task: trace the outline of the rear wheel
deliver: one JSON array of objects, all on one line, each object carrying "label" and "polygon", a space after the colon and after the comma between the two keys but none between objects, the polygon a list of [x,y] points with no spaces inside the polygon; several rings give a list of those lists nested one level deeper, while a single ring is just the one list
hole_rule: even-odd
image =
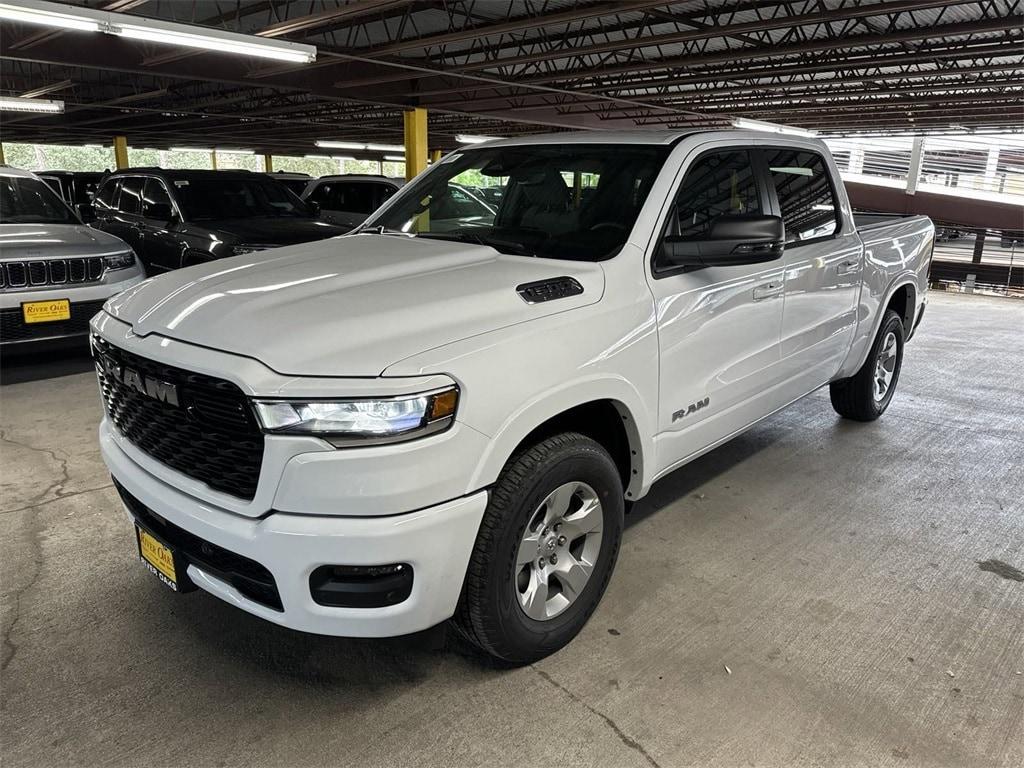
[{"label": "rear wheel", "polygon": [[871,421],[877,419],[886,409],[891,401],[897,384],[902,363],[904,346],[904,328],[902,320],[896,312],[887,310],[881,327],[867,359],[858,372],[851,377],[834,382],[830,386],[830,394],[833,407],[843,417],[861,421]]},{"label": "rear wheel", "polygon": [[467,572],[455,624],[461,634],[485,652],[505,662],[523,664],[538,660],[563,647],[580,631],[598,605],[614,568],[622,533],[624,506],[622,483],[614,461],[600,444],[579,433],[563,433],[538,442],[512,457],[493,488]]}]

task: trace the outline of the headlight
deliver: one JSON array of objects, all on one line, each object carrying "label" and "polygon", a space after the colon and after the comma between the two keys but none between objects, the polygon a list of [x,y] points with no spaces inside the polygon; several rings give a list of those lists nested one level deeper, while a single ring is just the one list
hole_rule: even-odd
[{"label": "headlight", "polygon": [[106,269],[113,270],[129,268],[135,264],[135,257],[133,251],[126,251],[126,252],[103,256]]},{"label": "headlight", "polygon": [[452,388],[416,395],[391,398],[325,401],[257,400],[253,403],[264,431],[280,434],[305,434],[321,437],[338,447],[386,443],[412,439],[441,431],[449,427],[454,420],[458,399],[458,388]]},{"label": "headlight", "polygon": [[279,247],[278,245],[254,244],[240,244],[232,247],[232,254],[236,256],[264,250],[272,248]]}]

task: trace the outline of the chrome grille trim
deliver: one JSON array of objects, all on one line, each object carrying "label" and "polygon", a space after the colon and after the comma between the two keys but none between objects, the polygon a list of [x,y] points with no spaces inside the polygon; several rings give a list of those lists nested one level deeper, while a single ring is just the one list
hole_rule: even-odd
[{"label": "chrome grille trim", "polygon": [[105,274],[105,268],[103,256],[75,257],[64,259],[57,259],[22,261],[0,261],[0,288],[31,288],[71,284],[86,284],[99,282]]}]

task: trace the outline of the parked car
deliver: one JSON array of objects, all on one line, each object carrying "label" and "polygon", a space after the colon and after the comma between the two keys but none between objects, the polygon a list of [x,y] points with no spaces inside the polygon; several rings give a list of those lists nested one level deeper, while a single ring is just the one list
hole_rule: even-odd
[{"label": "parked car", "polygon": [[346,229],[317,219],[310,209],[283,186],[261,174],[239,171],[169,170],[154,168],[137,168],[115,172],[105,179],[97,192],[95,228],[118,236],[133,246],[149,275],[234,255],[326,238],[346,233]]},{"label": "parked car", "polygon": [[[626,506],[646,495],[653,483],[790,403],[828,384],[836,412],[855,421],[876,420],[892,402],[907,342],[923,316],[935,226],[925,217],[855,220],[835,163],[821,140],[744,131],[564,134],[497,141],[451,154],[400,191],[348,238],[244,256],[163,276],[111,302],[92,327],[106,415],[100,429],[100,447],[134,525],[142,561],[177,592],[200,588],[280,626],[321,634],[375,637],[413,633],[453,617],[456,629],[486,652],[513,664],[534,661],[568,644],[596,609],[616,563]],[[463,182],[483,174],[506,188],[489,226],[472,215],[461,229],[441,215]],[[566,179],[585,171],[594,191],[578,201]]]},{"label": "parked car", "polygon": [[14,346],[30,342],[87,336],[90,319],[110,297],[142,281],[142,271],[129,246],[115,237],[86,227],[71,208],[45,183],[32,173],[0,165],[0,346],[9,351]]},{"label": "parked car", "polygon": [[50,185],[59,196],[78,213],[80,218],[87,223],[92,221],[95,217],[93,205],[93,200],[98,186],[105,174],[104,172],[77,172],[56,170],[40,171],[37,176]]},{"label": "parked car", "polygon": [[275,171],[266,173],[266,176],[286,186],[296,196],[301,197],[312,178],[309,174],[300,172]]},{"label": "parked car", "polygon": [[372,213],[404,185],[404,180],[382,176],[347,174],[348,175],[325,176],[308,183],[302,194],[303,200],[315,206],[324,220],[346,227],[350,230],[362,223]]}]

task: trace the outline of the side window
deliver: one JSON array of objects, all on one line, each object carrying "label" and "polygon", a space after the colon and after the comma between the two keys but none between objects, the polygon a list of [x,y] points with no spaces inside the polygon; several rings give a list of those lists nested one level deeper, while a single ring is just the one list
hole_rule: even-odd
[{"label": "side window", "polygon": [[140,177],[127,177],[122,180],[121,189],[121,193],[119,199],[118,208],[122,213],[139,215],[141,211],[141,201],[144,182],[144,178]]},{"label": "side window", "polygon": [[707,154],[698,158],[688,171],[676,197],[669,234],[693,240],[707,239],[712,223],[720,216],[734,214],[758,214],[762,212],[759,194],[749,152],[745,150],[725,150]]},{"label": "side window", "polygon": [[120,179],[112,178],[103,182],[100,186],[96,194],[95,201],[97,208],[105,210],[116,209]]},{"label": "side window", "polygon": [[164,185],[160,180],[153,178],[148,178],[145,183],[142,205],[142,216],[146,218],[161,222],[168,222],[172,217],[172,207],[171,200]]},{"label": "side window", "polygon": [[839,228],[837,207],[829,177],[828,169],[823,158],[818,153],[789,149],[767,149],[765,156],[785,225],[787,244],[835,235]]}]

